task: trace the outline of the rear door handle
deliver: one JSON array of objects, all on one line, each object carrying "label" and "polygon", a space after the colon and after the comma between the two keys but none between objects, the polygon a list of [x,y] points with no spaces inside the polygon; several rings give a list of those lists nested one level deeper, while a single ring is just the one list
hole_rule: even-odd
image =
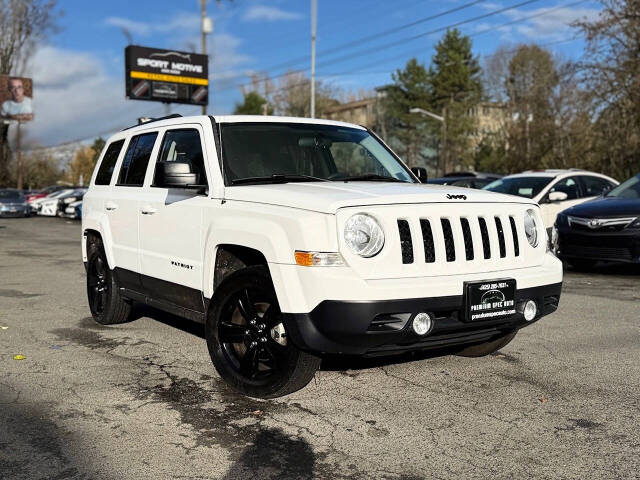
[{"label": "rear door handle", "polygon": [[156,213],[157,210],[154,208],[150,206],[143,206],[141,209],[141,213],[145,215],[151,215],[155,213]]},{"label": "rear door handle", "polygon": [[108,211],[112,211],[117,209],[118,207],[118,205],[112,202],[106,202],[105,207],[106,210]]}]

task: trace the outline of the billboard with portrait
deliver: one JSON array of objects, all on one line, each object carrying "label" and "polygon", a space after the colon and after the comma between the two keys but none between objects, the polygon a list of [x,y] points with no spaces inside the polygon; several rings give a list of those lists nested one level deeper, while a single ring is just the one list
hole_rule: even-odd
[{"label": "billboard with portrait", "polygon": [[131,45],[125,48],[125,69],[126,95],[129,99],[200,105],[207,105],[209,84],[208,75],[208,56],[195,53],[160,49]]},{"label": "billboard with portrait", "polygon": [[32,79],[28,78],[4,75],[0,75],[0,117],[5,120],[29,121],[33,119],[33,84]]}]

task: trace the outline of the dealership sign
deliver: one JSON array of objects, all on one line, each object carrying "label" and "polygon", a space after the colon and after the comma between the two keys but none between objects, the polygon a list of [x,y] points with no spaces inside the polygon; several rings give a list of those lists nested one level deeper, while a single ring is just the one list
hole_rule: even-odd
[{"label": "dealership sign", "polygon": [[127,46],[125,50],[126,95],[129,99],[155,101],[159,101],[167,103],[179,103],[197,105],[207,105],[209,84],[208,75],[208,56],[194,53],[159,49],[137,46]]}]

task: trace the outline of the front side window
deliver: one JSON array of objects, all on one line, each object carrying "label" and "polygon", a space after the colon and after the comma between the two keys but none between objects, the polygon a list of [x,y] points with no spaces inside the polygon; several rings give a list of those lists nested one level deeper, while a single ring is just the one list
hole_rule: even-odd
[{"label": "front side window", "polygon": [[153,147],[158,133],[156,132],[134,136],[131,140],[121,167],[118,179],[118,185],[131,186],[142,186],[144,182],[144,178]]},{"label": "front side window", "polygon": [[99,169],[96,175],[95,184],[98,185],[108,185],[110,184],[114,168],[121,150],[124,143],[124,139],[111,143],[108,147],[100,165]]},{"label": "front side window", "polygon": [[551,181],[553,177],[543,177],[537,176],[535,177],[507,177],[499,179],[483,187],[483,189],[499,193],[515,195],[528,198],[532,198],[539,194]]},{"label": "front side window", "polygon": [[198,176],[198,184],[203,185],[207,185],[206,171],[205,173],[204,160],[200,136],[198,131],[194,129],[179,129],[175,130],[169,130],[165,134],[156,166],[154,181],[152,186],[162,187],[162,176],[158,167],[160,163],[167,162],[175,162],[186,163],[190,165],[191,173],[196,173]]},{"label": "front side window", "polygon": [[549,193],[556,192],[562,192],[568,195],[566,200],[573,200],[577,199],[581,196],[579,191],[576,177],[569,177],[559,181],[550,188]]},{"label": "front side window", "polygon": [[395,158],[379,141],[364,130],[327,125],[272,123],[231,123],[222,125],[222,152],[225,180],[228,185],[247,183],[266,183],[280,181],[347,181],[352,180],[410,182],[414,181],[404,165]]}]

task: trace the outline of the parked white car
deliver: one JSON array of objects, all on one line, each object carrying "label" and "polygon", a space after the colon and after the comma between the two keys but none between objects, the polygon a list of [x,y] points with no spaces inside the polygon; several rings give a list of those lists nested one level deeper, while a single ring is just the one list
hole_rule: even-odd
[{"label": "parked white car", "polygon": [[176,117],[152,121],[117,133],[108,140],[83,201],[82,250],[87,272],[87,290],[92,317],[102,325],[127,322],[133,300],[204,323],[210,356],[221,377],[243,394],[265,398],[286,395],[303,387],[313,378],[323,356],[344,354],[373,356],[446,347],[462,356],[485,356],[507,345],[520,330],[556,310],[561,292],[562,264],[548,249],[540,209],[533,200],[479,190],[421,184],[409,168],[371,131],[353,124],[311,119],[258,116]]},{"label": "parked white car", "polygon": [[67,195],[75,190],[73,189],[63,189],[50,194],[45,197],[34,200],[30,205],[32,212],[43,216],[42,210],[44,205],[47,204],[44,215],[47,216],[55,216],[57,209],[57,203],[60,196]]},{"label": "parked white car", "polygon": [[484,190],[515,195],[531,199],[540,205],[544,224],[547,229],[551,229],[559,212],[573,206],[597,197],[616,186],[620,183],[612,178],[602,174],[577,169],[551,170],[539,171],[526,171],[520,174],[510,175],[497,180],[484,187]]}]

